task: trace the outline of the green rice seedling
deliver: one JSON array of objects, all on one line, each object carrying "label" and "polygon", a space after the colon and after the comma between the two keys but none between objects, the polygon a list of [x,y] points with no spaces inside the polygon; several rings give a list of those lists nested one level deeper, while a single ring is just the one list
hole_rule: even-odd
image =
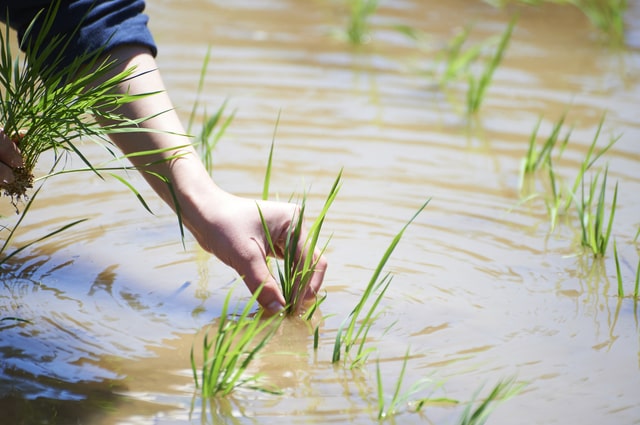
[{"label": "green rice seedling", "polygon": [[[194,143],[201,157],[206,169],[211,173],[213,169],[213,151],[219,141],[225,133],[235,116],[235,110],[223,121],[221,121],[228,103],[228,99],[225,100],[213,115],[209,116],[205,108],[204,115],[203,124],[199,134],[195,135]],[[194,102],[187,126],[187,133],[191,134],[199,104],[199,100],[203,91],[207,71],[210,60],[211,48],[208,48],[207,52],[201,69],[196,98]]]},{"label": "green rice seedling", "polygon": [[471,26],[467,26],[453,37],[449,42],[445,50],[439,55],[439,60],[444,62],[444,68],[439,78],[439,85],[444,88],[451,82],[459,79],[463,76],[467,78],[471,67],[480,57],[482,53],[493,42],[492,38],[464,49],[463,47],[467,43],[471,30]]},{"label": "green rice seedling", "polygon": [[[473,401],[467,405],[458,421],[458,425],[480,425],[485,424],[489,416],[497,406],[501,403],[518,394],[523,389],[523,384],[516,383],[514,378],[510,378],[497,383],[487,397],[474,409],[473,406]],[[477,399],[480,389],[473,398]]]},{"label": "green rice seedling", "polygon": [[[347,356],[351,356],[351,368],[364,364],[373,349],[365,347],[366,340],[371,327],[379,316],[379,312],[376,311],[383,297],[391,282],[391,276],[388,272],[381,279],[381,274],[383,269],[408,227],[430,202],[429,198],[395,236],[383,255],[376,268],[359,301],[349,315],[343,322],[339,328],[336,337],[332,357],[332,363],[337,363],[343,358],[346,363]],[[376,293],[378,294],[369,306],[368,304],[370,299]]]},{"label": "green rice seedling", "polygon": [[[135,95],[117,93],[116,87],[135,77],[135,69],[131,68],[121,72],[116,72],[116,63],[103,58],[103,53],[99,48],[96,52],[80,54],[70,63],[59,69],[63,59],[61,52],[68,42],[67,36],[51,37],[50,33],[59,3],[55,2],[49,12],[43,16],[41,32],[33,35],[29,44],[21,46],[26,52],[23,57],[14,53],[9,36],[9,22],[0,34],[0,120],[4,132],[19,146],[25,166],[13,168],[15,179],[11,184],[0,184],[0,193],[9,197],[19,215],[18,203],[22,201],[28,202],[14,228],[4,227],[10,233],[0,248],[0,253],[4,253],[41,186],[29,197],[28,192],[38,180],[43,182],[51,176],[82,170],[62,170],[58,168],[62,158],[69,154],[76,154],[87,167],[81,171],[90,171],[103,178],[101,172],[107,170],[128,170],[136,167],[119,166],[102,169],[95,166],[83,155],[78,146],[79,142],[88,139],[102,146],[118,163],[127,157],[148,155],[162,151],[139,152],[118,158],[107,136],[114,133],[156,131],[142,128],[138,125],[152,117],[130,120],[118,112],[120,107],[154,93]],[[47,151],[54,151],[54,161],[48,174],[35,178],[33,171],[40,155]],[[84,221],[79,219],[19,248],[3,258],[0,262],[6,261],[24,249]],[[128,187],[149,211],[142,197],[126,179],[113,173],[109,173]],[[25,30],[24,39],[28,40],[33,30],[32,25]],[[175,204],[183,240],[184,236],[179,209]],[[158,177],[167,183],[173,195],[171,182],[158,175]],[[172,156],[162,161],[176,158]]]},{"label": "green rice seedling", "polygon": [[510,40],[513,29],[516,21],[512,19],[501,37],[495,52],[478,79],[471,75],[469,77],[469,85],[467,93],[467,113],[472,114],[476,113],[482,104],[487,90],[493,78],[493,74],[502,61]]},{"label": "green rice seedling", "polygon": [[426,379],[417,380],[410,388],[403,392],[402,389],[407,364],[409,357],[409,348],[405,355],[400,373],[396,381],[394,391],[390,399],[385,398],[379,359],[376,365],[377,392],[378,404],[377,419],[382,420],[398,413],[403,405],[412,404],[417,412],[428,403],[438,403],[457,404],[456,400],[445,398],[421,397],[416,399],[416,395],[425,391],[430,388],[434,387],[434,383],[430,380]]},{"label": "green rice seedling", "polygon": [[370,30],[369,19],[376,12],[378,5],[378,0],[348,0],[349,14],[346,35],[348,41],[355,45],[365,44],[369,39]]},{"label": "green rice seedling", "polygon": [[[529,140],[529,144],[526,156],[523,159],[521,165],[521,175],[524,174],[534,173],[540,169],[542,165],[546,163],[550,157],[559,139],[560,133],[566,117],[566,112],[554,125],[550,135],[545,141],[539,150],[536,149],[536,140],[538,132],[542,119],[539,120]],[[561,156],[568,143],[572,130],[571,128],[566,134],[560,145],[560,151],[557,157]]]},{"label": "green rice seedling", "polygon": [[592,25],[596,28],[615,46],[622,46],[624,43],[624,19],[628,4],[627,0],[484,0],[484,2],[500,8],[504,7],[509,3],[519,3],[537,6],[543,3],[552,3],[572,5],[579,9],[589,20]]},{"label": "green rice seedling", "polygon": [[268,318],[263,318],[263,310],[259,309],[254,315],[251,311],[262,288],[259,288],[243,308],[236,307],[234,311],[230,310],[232,289],[226,296],[218,323],[211,332],[213,336],[206,332],[202,348],[203,362],[201,368],[196,364],[194,348],[192,346],[190,359],[195,385],[203,397],[226,396],[239,387],[243,387],[269,393],[278,394],[278,390],[269,388],[261,384],[259,373],[247,376],[246,372],[251,363],[274,334],[282,317],[277,314]]},{"label": "green rice seedling", "polygon": [[[305,254],[303,258],[296,255],[297,249],[299,245],[306,206],[306,195],[303,195],[300,207],[291,221],[291,225],[287,233],[282,252],[282,266],[279,261],[275,261],[278,280],[286,303],[285,312],[289,315],[300,313],[301,301],[299,294],[305,294],[312,275],[319,259],[313,255],[318,245],[320,233],[328,211],[336,197],[341,185],[342,169],[333,183],[322,209],[308,231],[306,239],[303,243],[303,250]],[[275,137],[280,119],[280,112],[278,114],[269,153],[263,186],[262,199],[267,200],[269,196],[275,141]],[[305,320],[309,320],[326,297],[319,297],[311,306],[304,306],[307,310],[302,312],[301,317]],[[278,252],[272,237],[259,207],[259,212],[270,249],[272,253]],[[320,250],[322,256],[327,246],[328,242]]]},{"label": "green rice seedling", "polygon": [[[57,68],[63,58],[58,49],[62,49],[67,43],[66,37],[50,37],[50,33],[58,6],[44,16],[41,32],[32,36],[30,44],[21,46],[27,51],[22,60],[14,55],[9,38],[9,23],[6,24],[4,33],[0,33],[0,85],[3,89],[0,93],[0,122],[5,132],[20,148],[25,166],[13,168],[15,181],[9,184],[0,184],[0,190],[15,203],[26,198],[28,189],[33,187],[33,170],[41,154],[46,151],[74,153],[91,169],[91,164],[76,147],[76,141],[88,137],[101,141],[109,152],[113,153],[105,136],[113,132],[143,131],[136,126],[143,120],[135,121],[129,120],[118,113],[118,107],[153,93],[139,95],[117,94],[113,89],[134,76],[132,68],[115,74],[116,64],[102,58],[102,51],[81,54],[62,69]],[[26,30],[24,39],[28,39],[34,29],[30,25]]]},{"label": "green rice seedling", "polygon": [[594,155],[595,149],[603,127],[605,118],[604,113],[600,120],[592,142],[589,147],[587,154],[581,164],[580,169],[575,179],[570,192],[565,202],[565,211],[569,209],[572,200],[576,197],[578,189],[584,179],[585,174],[604,153],[605,153],[620,139],[621,135],[611,137],[609,143],[601,149]]},{"label": "green rice seedling", "polygon": [[[308,230],[306,239],[302,243],[303,256],[298,256],[297,252],[301,242],[302,228],[306,206],[306,194],[302,199],[301,205],[292,220],[284,241],[284,246],[280,252],[276,247],[276,242],[272,238],[265,220],[259,207],[259,212],[269,247],[272,253],[282,252],[282,264],[276,260],[277,277],[286,303],[285,312],[290,315],[298,314],[302,306],[302,297],[306,292],[312,276],[319,260],[319,256],[313,255],[318,245],[321,230],[328,211],[337,195],[341,184],[342,171],[340,171],[333,184],[326,199],[322,209]],[[320,303],[324,300],[324,296],[318,299],[310,306],[303,306],[308,309],[300,316],[306,320],[310,319]],[[320,255],[325,252],[328,242],[320,250]]]},{"label": "green rice seedling", "polygon": [[611,234],[616,207],[618,188],[618,183],[616,183],[611,207],[611,211],[607,220],[605,214],[606,188],[608,168],[605,169],[602,181],[598,192],[598,183],[600,172],[596,173],[589,185],[588,192],[585,196],[584,180],[582,186],[582,195],[580,201],[576,200],[576,206],[581,226],[581,242],[583,246],[590,248],[594,256],[604,256]]},{"label": "green rice seedling", "polygon": [[612,44],[620,46],[624,44],[625,28],[624,17],[627,7],[627,0],[574,0],[573,3],[585,14],[592,24],[604,34]]}]

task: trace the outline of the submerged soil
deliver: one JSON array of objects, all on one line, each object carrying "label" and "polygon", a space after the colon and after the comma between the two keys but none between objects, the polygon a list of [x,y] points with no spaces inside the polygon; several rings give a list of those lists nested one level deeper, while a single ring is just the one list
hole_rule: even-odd
[{"label": "submerged soil", "polygon": [[[490,419],[492,424],[640,423],[640,331],[638,302],[616,296],[616,275],[611,246],[603,259],[595,259],[579,245],[580,227],[574,214],[561,215],[553,232],[542,195],[524,203],[520,187],[520,164],[538,120],[540,144],[565,113],[564,133],[573,128],[565,152],[554,164],[558,180],[571,184],[605,115],[599,146],[620,135],[619,141],[594,166],[596,170],[608,165],[609,203],[616,183],[620,184],[613,230],[627,296],[632,292],[639,255],[636,236],[640,222],[640,53],[640,6],[630,4],[626,45],[618,49],[605,44],[582,13],[570,7],[551,6],[496,9],[478,0],[383,2],[371,21],[373,31],[368,44],[355,48],[339,38],[346,12],[333,2],[284,0],[231,2],[170,0],[148,3],[149,22],[160,47],[158,60],[169,90],[186,122],[196,96],[199,75],[208,47],[212,52],[202,103],[211,114],[227,99],[236,116],[214,152],[214,177],[221,186],[238,195],[259,198],[274,127],[279,113],[271,196],[282,200],[308,189],[308,215],[318,211],[339,170],[344,169],[343,186],[325,222],[325,237],[330,236],[319,349],[313,351],[313,335],[306,325],[288,320],[252,368],[286,392],[283,397],[242,390],[227,400],[202,402],[196,395],[188,357],[197,333],[217,318],[227,291],[234,288],[237,301],[247,300],[247,292],[232,270],[202,252],[189,237],[184,250],[174,214],[157,200],[139,177],[130,175],[156,215],[151,217],[119,181],[72,174],[48,180],[11,245],[17,247],[82,217],[91,219],[24,251],[2,267],[0,303],[0,409],[7,423],[169,424],[178,423],[371,423],[377,413],[376,364],[379,360],[385,392],[390,398],[408,347],[410,351],[406,388],[424,377],[434,380],[432,396],[459,400],[461,404],[432,404],[417,414],[402,408],[397,422],[453,424],[481,386],[483,395],[499,380],[513,377],[526,384],[522,392],[497,408]],[[471,43],[501,34],[513,15],[519,15],[510,45],[477,116],[470,120],[464,113],[466,81],[440,88],[432,75],[439,72],[437,56],[460,29],[472,24]],[[350,370],[330,364],[333,342],[341,321],[349,314],[392,238],[427,198],[433,199],[404,235],[387,268],[394,276],[369,344],[377,350],[361,370]],[[16,215],[6,199],[0,207],[8,227]],[[401,24],[423,35],[417,41],[396,29]],[[87,144],[85,154],[100,159],[100,149]],[[534,190],[546,194],[541,173]]]}]

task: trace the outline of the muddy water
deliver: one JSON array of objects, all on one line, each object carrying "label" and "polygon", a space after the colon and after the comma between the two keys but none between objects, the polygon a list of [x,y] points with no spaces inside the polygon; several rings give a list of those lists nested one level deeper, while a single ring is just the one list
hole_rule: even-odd
[{"label": "muddy water", "polygon": [[[640,56],[640,8],[632,4],[628,19],[627,49],[618,51],[602,45],[584,17],[573,9],[554,7],[496,10],[478,1],[386,1],[371,21],[375,30],[370,43],[357,50],[331,35],[343,25],[341,9],[329,1],[217,2],[151,1],[148,10],[160,49],[159,62],[178,109],[186,120],[196,95],[198,75],[208,46],[212,47],[203,103],[212,112],[227,98],[237,117],[216,149],[214,177],[220,185],[237,194],[258,198],[277,113],[281,112],[271,193],[284,199],[309,187],[312,215],[340,169],[344,167],[344,185],[326,223],[326,235],[333,234],[328,250],[330,268],[324,284],[327,292],[319,351],[314,352],[307,327],[287,322],[254,367],[287,394],[280,398],[241,390],[228,400],[204,404],[195,396],[188,355],[197,332],[218,317],[226,291],[234,287],[237,300],[247,299],[245,287],[233,284],[235,273],[201,251],[189,237],[183,250],[174,216],[132,175],[157,215],[151,217],[119,182],[74,175],[50,180],[22,227],[16,245],[76,219],[91,219],[53,239],[24,251],[3,271],[0,316],[27,318],[31,323],[0,321],[0,383],[2,423],[275,423],[371,423],[376,413],[375,359],[379,359],[386,394],[391,394],[407,348],[411,351],[406,387],[423,378],[434,379],[433,395],[468,402],[479,388],[512,376],[527,384],[521,393],[494,411],[490,424],[640,423],[640,348],[639,307],[629,298],[618,300],[611,249],[604,261],[595,261],[580,249],[575,218],[562,219],[552,233],[543,200],[519,204],[519,165],[536,122],[543,116],[540,134],[545,137],[564,111],[574,132],[556,171],[566,182],[573,179],[604,112],[606,116],[601,143],[621,133],[620,141],[596,165],[609,164],[610,191],[619,182],[618,209],[614,226],[627,292],[631,292],[638,261],[638,242],[632,241],[640,223]],[[465,25],[473,23],[475,42],[502,32],[512,12],[520,15],[511,45],[476,120],[470,123],[459,110],[464,104],[464,84],[443,93],[423,71],[435,66],[432,54]],[[353,306],[392,237],[429,196],[433,200],[408,231],[387,268],[395,276],[370,345],[378,349],[363,371],[348,371],[329,363],[337,327]],[[402,412],[398,423],[455,423],[463,406],[430,406],[420,414]],[[422,46],[392,29],[402,23],[428,35]],[[100,159],[99,149],[86,146],[91,157]],[[11,208],[5,205],[2,212],[12,219]]]}]

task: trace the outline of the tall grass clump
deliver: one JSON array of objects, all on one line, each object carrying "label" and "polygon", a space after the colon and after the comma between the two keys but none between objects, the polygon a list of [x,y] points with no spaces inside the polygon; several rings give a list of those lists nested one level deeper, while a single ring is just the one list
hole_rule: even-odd
[{"label": "tall grass clump", "polygon": [[247,388],[269,393],[280,393],[275,389],[269,388],[261,383],[261,374],[247,374],[247,369],[263,347],[267,344],[277,329],[281,317],[276,315],[263,319],[264,310],[260,309],[254,314],[252,309],[262,288],[261,286],[253,295],[243,308],[237,307],[232,311],[230,307],[232,290],[227,293],[217,326],[212,326],[210,331],[205,334],[202,349],[202,366],[198,365],[195,358],[195,346],[191,350],[191,366],[196,388],[200,390],[202,397],[223,397],[240,387]]},{"label": "tall grass clump", "polygon": [[429,198],[395,236],[383,255],[376,268],[359,301],[348,316],[339,327],[335,340],[332,356],[332,363],[338,363],[342,358],[346,362],[348,356],[351,362],[350,368],[358,367],[364,363],[373,349],[365,347],[369,332],[380,313],[377,309],[392,280],[391,274],[387,273],[381,277],[383,269],[408,227],[430,202]]},{"label": "tall grass clump", "polygon": [[469,83],[467,94],[467,114],[475,114],[479,109],[484,100],[488,88],[492,81],[495,71],[502,61],[508,46],[516,21],[515,19],[512,19],[501,36],[495,51],[483,70],[478,77],[470,74],[468,79]]}]

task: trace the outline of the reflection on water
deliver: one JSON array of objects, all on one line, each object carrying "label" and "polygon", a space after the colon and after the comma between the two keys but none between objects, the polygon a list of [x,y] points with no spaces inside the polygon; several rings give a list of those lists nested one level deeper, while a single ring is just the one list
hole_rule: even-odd
[{"label": "reflection on water", "polygon": [[[47,183],[15,243],[30,241],[68,222],[87,217],[91,220],[21,253],[1,270],[0,321],[0,410],[10,423],[256,423],[371,423],[376,407],[375,360],[380,360],[385,391],[391,393],[408,346],[411,351],[407,386],[424,377],[434,378],[434,396],[469,401],[477,389],[513,375],[528,384],[524,392],[495,410],[491,423],[640,423],[636,389],[640,387],[640,308],[631,298],[618,299],[612,253],[600,261],[580,253],[578,227],[573,217],[561,217],[553,233],[542,198],[520,204],[519,169],[531,133],[541,117],[540,137],[546,136],[563,113],[573,135],[557,168],[558,178],[571,182],[606,111],[602,144],[620,133],[622,137],[600,163],[608,163],[611,186],[621,184],[614,228],[627,294],[631,291],[638,259],[638,242],[632,241],[640,222],[640,132],[637,36],[640,8],[632,4],[628,19],[630,48],[617,52],[599,43],[585,17],[569,7],[494,9],[479,1],[457,0],[426,5],[424,1],[383,2],[372,22],[375,31],[370,44],[356,49],[333,38],[330,33],[342,23],[342,9],[329,1],[192,2],[188,8],[176,0],[149,3],[148,10],[160,49],[159,61],[177,107],[186,118],[194,101],[198,77],[208,45],[213,48],[205,89],[209,113],[227,99],[237,115],[216,150],[215,178],[221,186],[240,195],[259,197],[272,132],[280,110],[272,188],[282,200],[311,186],[308,206],[312,214],[342,167],[345,182],[324,227],[331,234],[320,347],[314,352],[311,331],[302,324],[287,321],[253,368],[286,393],[282,398],[242,390],[228,400],[203,402],[195,396],[188,357],[197,332],[215,320],[236,275],[215,259],[203,254],[189,238],[183,250],[173,214],[137,179],[138,185],[156,215],[149,216],[126,189],[115,182],[67,175]],[[461,27],[473,23],[474,42],[500,33],[515,11],[520,15],[512,42],[477,119],[470,123],[459,111],[465,100],[464,83],[445,93],[421,72],[432,68],[435,58],[427,53],[443,46]],[[391,238],[429,196],[433,200],[407,232],[387,267],[395,276],[370,342],[377,351],[363,370],[345,370],[330,363],[334,337],[342,320],[351,310]],[[462,407],[430,406],[421,414],[401,413],[397,423],[454,423]],[[402,23],[426,34],[423,47],[393,29]],[[3,205],[2,213],[11,219],[12,208]],[[86,154],[98,157],[97,149],[87,146]]]}]

